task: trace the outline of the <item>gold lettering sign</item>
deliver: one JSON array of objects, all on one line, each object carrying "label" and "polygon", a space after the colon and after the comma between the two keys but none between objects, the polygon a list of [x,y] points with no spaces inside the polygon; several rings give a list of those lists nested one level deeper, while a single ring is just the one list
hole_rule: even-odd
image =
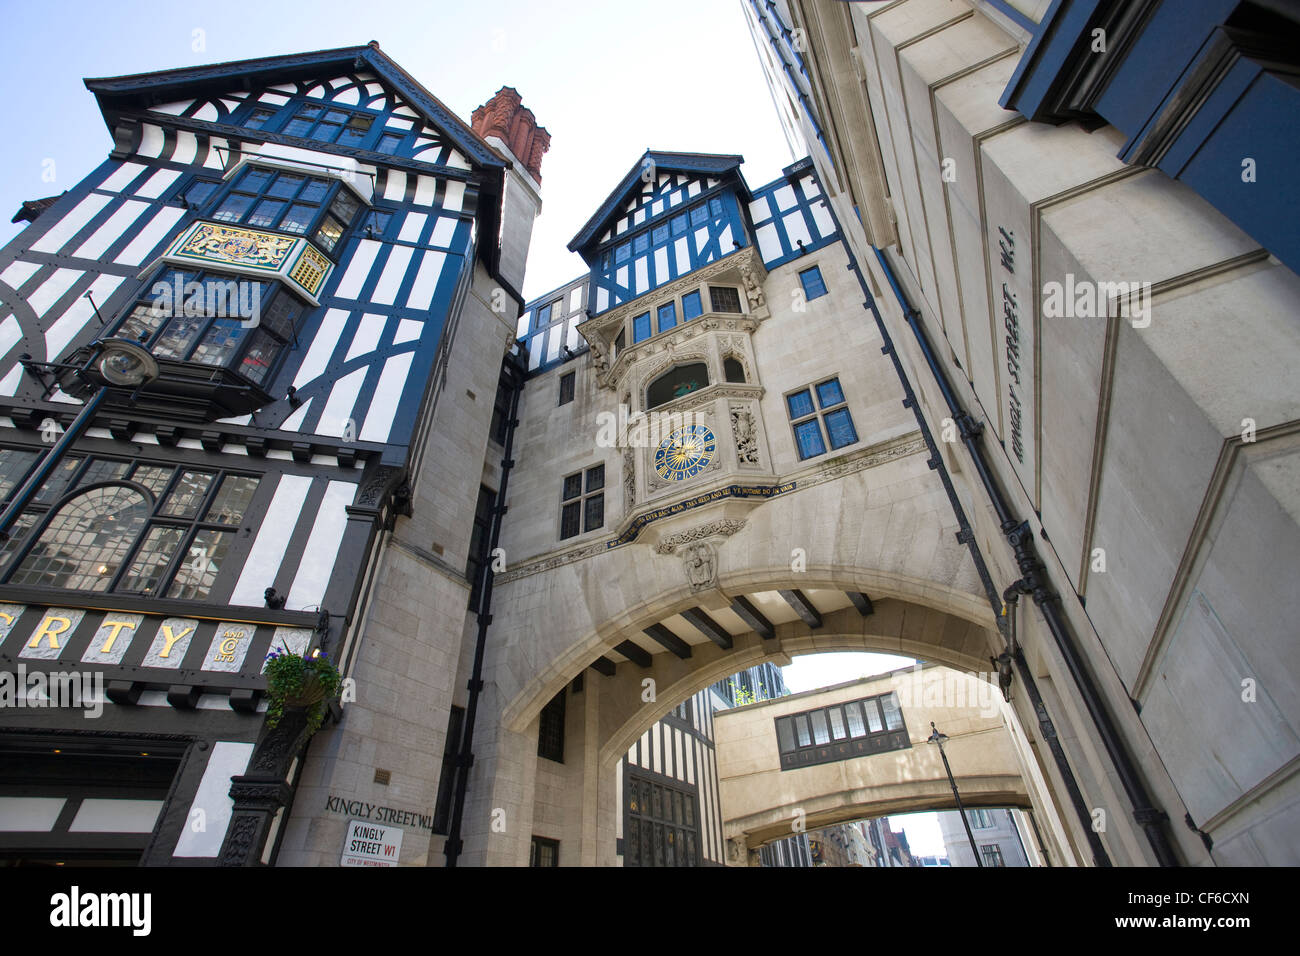
[{"label": "gold lettering sign", "polygon": [[185,627],[178,633],[173,633],[173,625],[169,624],[163,624],[161,628],[164,644],[163,649],[159,652],[158,656],[162,658],[166,658],[170,657],[171,651],[176,642],[180,640],[192,632],[194,628],[189,626]]},{"label": "gold lettering sign", "polygon": [[213,660],[218,662],[229,663],[233,662],[235,653],[238,648],[240,638],[244,637],[244,632],[238,632],[237,636],[227,636],[220,643],[218,651]]},{"label": "gold lettering sign", "polygon": [[99,650],[100,654],[109,654],[122,629],[127,628],[134,630],[138,624],[133,621],[111,621],[106,619],[103,623],[102,627],[111,629],[111,632]]},{"label": "gold lettering sign", "polygon": [[206,655],[206,660],[201,669],[207,671],[237,672],[243,662],[253,638],[256,628],[237,622],[224,622],[218,625]]},{"label": "gold lettering sign", "polygon": [[18,656],[24,658],[50,660],[58,659],[66,649],[68,641],[79,626],[85,614],[84,609],[74,608],[56,608],[45,609],[42,616],[29,639],[24,642]]},{"label": "gold lettering sign", "polygon": [[50,649],[59,650],[61,646],[57,638],[72,627],[72,622],[70,618],[51,614],[44,619],[39,629],[35,632],[28,645],[29,648],[38,648],[42,639],[48,638]]}]

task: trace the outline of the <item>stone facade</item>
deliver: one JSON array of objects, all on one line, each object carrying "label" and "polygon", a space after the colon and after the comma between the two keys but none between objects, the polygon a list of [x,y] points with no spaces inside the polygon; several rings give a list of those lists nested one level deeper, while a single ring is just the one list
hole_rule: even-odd
[{"label": "stone facade", "polygon": [[[1009,16],[1005,4],[936,0],[868,5],[799,0],[743,6],[760,43],[765,70],[782,93],[797,75],[805,106],[781,113],[792,141],[807,143],[932,431],[944,435],[940,453],[994,584],[991,606],[1027,571],[1014,549],[1042,563],[1044,607],[1020,600],[1017,638],[1068,761],[1046,761],[1054,791],[1064,794],[1072,775],[1088,807],[1108,815],[1099,846],[1115,864],[1295,864],[1300,676],[1294,652],[1295,589],[1290,585],[1300,554],[1294,435],[1300,404],[1293,370],[1300,352],[1293,316],[1300,293],[1291,243],[1270,232],[1256,191],[1228,204],[1191,169],[1133,162],[1147,110],[1189,76],[1170,65],[1194,54],[1169,40],[1175,28],[1189,38],[1216,29],[1215,12],[1206,6],[1187,24],[1181,5],[1166,3],[1143,26],[1112,27],[1113,62],[1101,73],[1078,74],[1037,105],[1027,87],[1061,64],[1043,51],[1086,65],[1087,41],[1066,31],[1047,41],[1047,17],[1062,22],[1069,3]],[[1230,188],[1253,189],[1237,154],[1254,150],[1256,140],[1220,125],[1200,155],[1231,154]],[[802,53],[782,44],[779,22],[807,37]],[[1078,843],[1090,840],[1088,817],[1068,815]],[[1116,743],[1103,746],[1096,712],[1106,712]],[[1071,677],[1067,650],[1093,683],[1088,689]],[[933,348],[928,357],[909,322],[914,322]],[[1258,190],[1287,190],[1290,175]],[[777,61],[799,57],[791,74]]]},{"label": "stone facade", "polygon": [[[735,857],[756,866],[761,846],[803,830],[810,832],[834,824],[953,805],[951,788],[937,748],[927,742],[933,721],[949,739],[943,745],[966,807],[1031,807],[1052,836],[1054,853],[1064,832],[1046,789],[1039,788],[1036,768],[1024,763],[1011,740],[1021,733],[999,693],[977,677],[932,665],[842,684],[730,710],[718,716],[719,768],[728,842],[736,847]],[[871,726],[837,725],[840,712],[823,728],[810,728],[813,762],[806,766],[787,766],[782,756],[796,737],[783,741],[777,725],[781,718],[891,693],[896,695],[907,737],[906,748],[865,756],[835,757],[835,749],[858,740]],[[822,758],[816,744],[824,743],[829,755]]]}]

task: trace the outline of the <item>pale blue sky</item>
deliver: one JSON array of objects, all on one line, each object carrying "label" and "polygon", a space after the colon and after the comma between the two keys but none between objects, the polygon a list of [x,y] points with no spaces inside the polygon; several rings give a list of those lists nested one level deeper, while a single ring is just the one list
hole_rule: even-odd
[{"label": "pale blue sky", "polygon": [[[582,262],[563,247],[647,148],[744,154],[746,178],[752,187],[769,182],[793,159],[784,141],[738,0],[657,0],[653,3],[498,0],[407,2],[319,0],[308,5],[255,4],[255,22],[245,5],[126,0],[109,4],[84,0],[0,0],[6,43],[0,123],[6,134],[0,157],[0,244],[7,243],[21,228],[8,222],[23,200],[55,194],[72,186],[107,157],[111,140],[84,79],[363,44],[372,40],[464,119],[503,85],[515,86],[554,139],[542,165],[544,210],[537,222],[524,293],[536,297],[582,273]],[[55,182],[41,180],[49,159],[54,160]]]}]

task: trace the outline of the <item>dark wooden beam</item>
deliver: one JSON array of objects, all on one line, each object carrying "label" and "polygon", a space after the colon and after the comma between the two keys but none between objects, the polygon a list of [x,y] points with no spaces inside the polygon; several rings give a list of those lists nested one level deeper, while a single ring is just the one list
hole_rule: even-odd
[{"label": "dark wooden beam", "polygon": [[652,663],[652,657],[650,653],[632,641],[628,640],[616,645],[614,649],[642,668],[649,668]]},{"label": "dark wooden beam", "polygon": [[730,634],[709,616],[703,609],[697,607],[681,611],[681,616],[699,630],[707,637],[724,649],[732,649],[732,640]]},{"label": "dark wooden beam", "polygon": [[791,589],[778,592],[787,602],[808,627],[813,629],[821,627],[823,622],[820,614],[807,597],[799,589]]},{"label": "dark wooden beam", "polygon": [[847,596],[854,606],[860,613],[864,617],[869,616],[874,613],[874,608],[873,603],[867,594],[858,592],[846,592]]},{"label": "dark wooden beam", "polygon": [[663,625],[657,623],[642,631],[649,637],[680,658],[685,660],[691,656],[691,646],[684,641]]},{"label": "dark wooden beam", "polygon": [[589,666],[606,677],[611,677],[615,675],[616,666],[613,661],[601,655]]},{"label": "dark wooden beam", "polygon": [[732,602],[732,610],[756,632],[764,639],[774,639],[775,633],[773,625],[744,595],[736,597]]}]

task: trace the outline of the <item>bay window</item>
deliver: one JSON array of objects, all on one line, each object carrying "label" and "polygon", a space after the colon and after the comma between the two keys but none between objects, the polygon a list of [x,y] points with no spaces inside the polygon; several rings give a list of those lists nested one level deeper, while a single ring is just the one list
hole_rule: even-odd
[{"label": "bay window", "polygon": [[[269,169],[250,165],[237,175],[224,196],[211,212],[209,217],[217,221],[308,236],[325,252],[332,253],[360,209],[361,202],[338,181],[302,172]],[[206,200],[209,191],[201,189],[197,194]],[[186,199],[193,202],[196,197],[187,192]]]},{"label": "bay window", "polygon": [[158,358],[225,368],[260,387],[269,384],[271,371],[293,337],[306,307],[279,281],[265,281],[214,272],[164,267],[145,286],[143,296],[133,305],[114,333],[117,337],[141,343]]}]

